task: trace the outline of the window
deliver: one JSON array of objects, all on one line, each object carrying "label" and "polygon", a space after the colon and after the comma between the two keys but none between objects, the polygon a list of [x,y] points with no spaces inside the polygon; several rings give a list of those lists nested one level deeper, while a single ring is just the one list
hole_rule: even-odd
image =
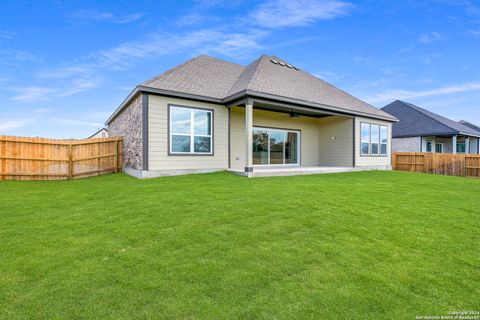
[{"label": "window", "polygon": [[380,154],[383,155],[387,155],[388,147],[387,149],[388,141],[388,127],[384,126],[380,126]]},{"label": "window", "polygon": [[364,155],[369,155],[370,153],[370,125],[365,123],[362,123],[361,126],[361,154]]},{"label": "window", "polygon": [[426,141],[426,152],[432,152],[432,141]]},{"label": "window", "polygon": [[464,142],[458,142],[457,145],[457,153],[466,153],[466,143]]},{"label": "window", "polygon": [[361,155],[384,156],[388,156],[388,127],[374,124],[361,123]]},{"label": "window", "polygon": [[169,119],[170,131],[170,154],[212,154],[212,117],[213,111],[211,110],[174,106],[170,106],[170,115]]},{"label": "window", "polygon": [[435,148],[435,152],[438,153],[443,153],[443,143],[436,143]]}]

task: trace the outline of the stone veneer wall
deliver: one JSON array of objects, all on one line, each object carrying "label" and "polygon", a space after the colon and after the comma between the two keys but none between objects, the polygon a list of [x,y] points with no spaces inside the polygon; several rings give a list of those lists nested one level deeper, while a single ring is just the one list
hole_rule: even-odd
[{"label": "stone veneer wall", "polygon": [[107,129],[110,136],[119,136],[123,137],[123,166],[141,170],[143,169],[143,161],[142,124],[142,95],[140,94],[109,124]]},{"label": "stone veneer wall", "polygon": [[393,138],[392,141],[392,152],[421,152],[420,147],[420,137],[410,137],[408,138]]}]

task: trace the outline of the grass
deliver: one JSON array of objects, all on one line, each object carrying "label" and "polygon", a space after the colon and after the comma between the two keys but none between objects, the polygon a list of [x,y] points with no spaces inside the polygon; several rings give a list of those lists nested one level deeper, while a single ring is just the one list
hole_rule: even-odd
[{"label": "grass", "polygon": [[480,180],[396,172],[361,172],[327,175],[249,179],[223,173],[138,180],[122,174],[62,182],[0,182],[0,318],[9,319],[236,319],[411,319],[424,315],[447,315],[449,311],[480,310]]}]

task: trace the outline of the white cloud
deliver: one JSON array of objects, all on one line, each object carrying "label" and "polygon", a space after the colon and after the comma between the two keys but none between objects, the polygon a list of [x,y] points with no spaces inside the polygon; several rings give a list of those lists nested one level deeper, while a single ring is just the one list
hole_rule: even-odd
[{"label": "white cloud", "polygon": [[13,90],[21,92],[19,95],[12,97],[12,100],[16,101],[29,102],[37,101],[48,100],[50,95],[55,92],[55,90],[50,88],[33,86],[28,87],[15,89]]},{"label": "white cloud", "polygon": [[457,85],[437,88],[425,90],[416,91],[402,90],[388,90],[377,94],[372,96],[364,99],[371,103],[384,103],[399,99],[403,99],[403,100],[437,96],[480,90],[480,82],[473,82]]},{"label": "white cloud", "polygon": [[4,120],[0,121],[0,132],[4,133],[15,130],[21,128],[22,128],[30,124],[32,121],[31,119],[27,119],[13,120],[9,119],[11,120]]},{"label": "white cloud", "polygon": [[424,44],[429,44],[435,42],[443,42],[447,39],[443,35],[437,32],[433,32],[431,33],[422,35],[418,40],[420,42]]},{"label": "white cloud", "polygon": [[5,31],[1,31],[0,29],[0,38],[7,39],[9,40],[14,38],[16,34],[12,32]]},{"label": "white cloud", "polygon": [[87,121],[74,119],[56,118],[52,118],[47,120],[54,123],[57,125],[75,125],[84,126],[99,127],[103,127],[103,124],[101,123]]},{"label": "white cloud", "polygon": [[[176,33],[159,31],[144,35],[139,39],[122,43],[114,47],[92,53],[79,59],[76,63],[51,70],[43,70],[36,75],[40,79],[56,79],[62,82],[58,85],[62,88],[32,87],[26,88],[27,91],[12,98],[18,101],[34,101],[45,100],[49,98],[68,96],[97,87],[102,83],[100,75],[107,71],[114,71],[127,70],[141,61],[158,59],[159,57],[186,53],[190,55],[207,54],[214,53],[233,58],[244,58],[264,48],[262,42],[275,31],[271,29],[259,31],[250,25],[242,24],[227,25],[215,28],[195,30],[190,32]],[[337,0],[302,0],[290,1],[283,0],[279,1],[268,1],[252,12],[251,16],[255,23],[268,25],[272,27],[288,27],[306,25],[317,20],[328,19],[345,14],[351,4]],[[140,17],[140,14],[118,17],[114,13],[82,10],[74,14],[74,18],[88,19],[98,21],[126,22]],[[219,3],[208,1],[208,5]]]},{"label": "white cloud", "polygon": [[14,90],[20,93],[10,99],[14,101],[27,102],[32,102],[45,101],[50,100],[56,97],[65,97],[73,95],[97,87],[101,83],[101,79],[73,79],[58,87],[53,88],[49,87],[32,86],[23,88],[13,88],[13,92]]},{"label": "white cloud", "polygon": [[133,22],[138,20],[144,16],[144,13],[136,13],[128,15],[118,16],[110,12],[101,12],[94,10],[89,10],[83,9],[71,14],[71,17],[77,19],[95,21],[105,21],[114,23],[119,24],[124,24]]},{"label": "white cloud", "polygon": [[77,77],[80,75],[82,76],[87,75],[91,73],[91,67],[87,66],[77,65],[79,66],[73,66],[60,68],[52,70],[44,70],[40,72],[37,76],[40,78],[53,79],[64,79],[72,77]]},{"label": "white cloud", "polygon": [[267,35],[261,32],[243,32],[233,33],[226,30],[205,29],[182,34],[176,34],[164,32],[153,33],[141,40],[125,43],[113,48],[91,55],[99,58],[94,64],[98,69],[110,68],[119,69],[124,68],[140,59],[153,59],[158,57],[182,52],[201,53],[216,52],[224,55],[237,57],[253,49],[257,49],[261,47],[258,41]]},{"label": "white cloud", "polygon": [[136,13],[134,14],[118,17],[112,22],[119,24],[123,24],[130,23],[136,21],[140,19],[144,16],[144,13]]},{"label": "white cloud", "polygon": [[347,14],[352,4],[343,1],[335,0],[270,0],[260,6],[250,14],[247,23],[253,23],[268,28],[290,27],[305,26],[317,21],[330,19]]},{"label": "white cloud", "polygon": [[467,33],[477,37],[480,37],[480,30],[468,30]]},{"label": "white cloud", "polygon": [[61,97],[71,96],[72,95],[98,87],[100,85],[101,81],[100,79],[74,79],[68,84],[69,85],[56,93],[56,96]]},{"label": "white cloud", "polygon": [[32,54],[22,51],[14,50],[10,50],[0,49],[0,64],[10,65],[15,64],[17,64],[23,62],[27,62],[38,63],[42,62],[42,59]]}]

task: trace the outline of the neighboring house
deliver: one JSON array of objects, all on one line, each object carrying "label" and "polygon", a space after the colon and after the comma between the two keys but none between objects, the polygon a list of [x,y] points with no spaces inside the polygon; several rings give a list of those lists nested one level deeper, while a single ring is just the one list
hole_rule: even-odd
[{"label": "neighboring house", "polygon": [[462,120],[458,122],[476,131],[480,134],[480,126],[478,126],[474,124],[464,120]]},{"label": "neighboring house", "polygon": [[102,128],[90,136],[89,139],[92,138],[105,138],[109,136],[108,132],[106,128]]},{"label": "neighboring house", "polygon": [[250,176],[267,169],[295,168],[340,167],[359,169],[391,169],[391,127],[396,118],[372,106],[276,57],[265,55],[245,66],[202,55],[186,62],[136,87],[106,122],[110,136],[124,136],[124,166],[126,172],[138,177],[150,177],[164,175],[228,170]]},{"label": "neighboring house", "polygon": [[393,124],[393,131],[392,152],[423,152],[446,153],[465,153],[478,154],[480,150],[480,131],[465,123],[454,121],[409,103],[397,100],[381,109],[398,118],[400,122]]}]

